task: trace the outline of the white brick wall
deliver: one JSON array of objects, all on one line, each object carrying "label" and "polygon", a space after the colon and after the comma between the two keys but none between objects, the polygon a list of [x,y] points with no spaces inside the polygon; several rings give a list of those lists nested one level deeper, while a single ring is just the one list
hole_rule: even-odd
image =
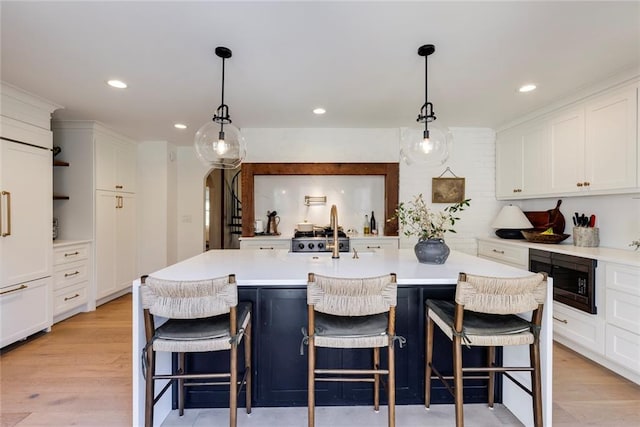
[{"label": "white brick wall", "polygon": [[[451,153],[446,163],[440,166],[428,167],[415,164],[410,165],[400,164],[400,201],[408,201],[421,192],[428,203],[431,199],[431,180],[444,172],[447,166],[459,177],[465,177],[465,197],[472,199],[471,206],[459,215],[461,220],[454,225],[456,233],[446,233],[445,240],[450,247],[476,256],[477,250],[476,237],[488,235],[494,233],[489,225],[502,205],[495,198],[495,134],[493,130],[484,128],[452,128],[454,140]],[[408,238],[401,235],[400,246],[406,248],[411,248],[417,241],[415,237]],[[446,204],[437,204],[433,207],[441,209],[447,206]],[[453,177],[448,172],[444,177]]]}]

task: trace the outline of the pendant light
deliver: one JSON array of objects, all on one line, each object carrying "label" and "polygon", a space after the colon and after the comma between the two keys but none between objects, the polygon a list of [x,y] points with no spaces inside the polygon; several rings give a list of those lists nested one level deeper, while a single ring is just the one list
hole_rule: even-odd
[{"label": "pendant light", "polygon": [[407,164],[419,163],[425,165],[435,166],[443,164],[448,158],[452,140],[452,136],[448,129],[443,129],[434,125],[428,125],[436,119],[432,103],[428,101],[428,56],[435,52],[435,46],[431,44],[426,44],[418,48],[418,55],[425,57],[425,101],[420,110],[417,118],[417,122],[424,123],[424,130],[420,136],[413,134],[407,132],[403,133],[403,146],[400,156]]},{"label": "pendant light", "polygon": [[225,169],[233,169],[238,167],[244,159],[246,152],[244,141],[239,131],[235,126],[231,125],[232,121],[229,112],[229,107],[224,103],[225,65],[225,60],[232,56],[232,51],[225,47],[216,47],[215,54],[222,59],[222,88],[221,105],[217,108],[212,120],[201,127],[196,133],[194,143],[197,156],[204,164],[214,168]]}]

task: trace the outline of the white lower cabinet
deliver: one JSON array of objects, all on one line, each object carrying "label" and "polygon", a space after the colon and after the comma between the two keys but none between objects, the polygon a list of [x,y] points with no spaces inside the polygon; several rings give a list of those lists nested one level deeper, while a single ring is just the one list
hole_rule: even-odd
[{"label": "white lower cabinet", "polygon": [[291,248],[291,239],[287,238],[280,238],[276,237],[268,238],[254,238],[244,238],[240,240],[240,249],[267,250],[285,249],[290,250]]},{"label": "white lower cabinet", "polygon": [[478,239],[478,256],[482,258],[487,259],[527,270],[528,270],[528,262],[529,250],[527,247],[517,246],[486,240]]},{"label": "white lower cabinet", "polygon": [[91,280],[91,274],[90,243],[74,243],[54,244],[54,283],[53,308],[54,322],[60,321],[82,311],[88,311],[89,292]]},{"label": "white lower cabinet", "polygon": [[52,314],[51,278],[48,277],[16,285],[0,288],[0,348],[12,343],[51,326]]},{"label": "white lower cabinet", "polygon": [[606,357],[636,374],[640,375],[640,268],[619,264],[607,263],[605,267],[606,271],[606,314],[607,324],[606,339],[607,343],[606,350]]},{"label": "white lower cabinet", "polygon": [[606,330],[606,357],[611,360],[617,363],[636,374],[640,374],[640,335],[630,332],[609,324]]},{"label": "white lower cabinet", "polygon": [[96,195],[96,263],[96,299],[99,303],[107,301],[98,301],[130,287],[132,282],[136,277],[136,203],[135,194],[127,193],[120,193],[97,190]]},{"label": "white lower cabinet", "polygon": [[385,250],[399,250],[399,238],[395,237],[391,238],[369,237],[361,237],[363,238],[352,237],[349,242],[351,250],[355,249],[362,252],[373,252]]},{"label": "white lower cabinet", "polygon": [[567,339],[599,355],[604,355],[605,351],[605,321],[599,316],[588,314],[575,309],[558,302],[553,302],[553,321],[554,338],[559,339],[564,342],[561,338]]}]

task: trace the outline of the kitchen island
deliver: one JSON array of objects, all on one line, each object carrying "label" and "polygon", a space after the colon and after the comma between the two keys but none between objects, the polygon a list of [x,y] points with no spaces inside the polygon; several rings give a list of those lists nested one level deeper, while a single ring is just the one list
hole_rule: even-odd
[{"label": "kitchen island", "polygon": [[[522,270],[454,251],[444,265],[430,265],[418,263],[412,250],[393,250],[378,252],[360,252],[356,260],[351,253],[340,253],[340,259],[334,260],[330,254],[291,253],[286,250],[212,250],[153,273],[154,277],[173,280],[194,280],[235,274],[239,288],[240,299],[253,301],[254,349],[254,405],[259,406],[297,406],[306,404],[306,357],[299,354],[301,335],[300,328],[306,324],[306,281],[308,272],[339,277],[361,277],[396,273],[398,284],[397,334],[407,337],[406,348],[396,348],[397,368],[397,392],[399,404],[417,404],[424,397],[421,388],[424,366],[424,298],[452,298],[459,272],[493,276],[514,277],[531,274]],[[144,384],[140,369],[140,356],[144,341],[143,323],[138,292],[139,280],[134,283],[133,326],[133,425],[143,424]],[[349,404],[353,405],[370,404],[371,392],[361,385],[344,387],[329,383],[318,391],[319,405]],[[542,335],[543,405],[545,424],[551,425],[551,389],[551,310],[545,310]],[[531,398],[507,380],[502,387],[502,402],[528,426],[531,422]],[[192,407],[207,406],[202,402],[218,401],[223,406],[228,398],[223,387],[214,392],[194,392],[191,397]],[[505,348],[502,362],[509,366],[528,359],[528,348]],[[361,353],[344,352],[331,360],[350,366],[362,364],[368,356]],[[156,420],[160,423],[171,409],[171,395],[167,394],[156,406]],[[472,401],[484,401],[485,386],[471,381],[465,389],[472,397]],[[442,336],[435,348],[443,360],[450,359],[450,344]],[[440,403],[450,402],[447,392],[434,383],[434,391]],[[163,354],[158,354],[158,366],[171,370],[171,359]],[[475,348],[465,360],[471,361],[485,353]],[[524,374],[523,382],[528,383],[528,375]],[[217,355],[208,355],[214,360]]]}]

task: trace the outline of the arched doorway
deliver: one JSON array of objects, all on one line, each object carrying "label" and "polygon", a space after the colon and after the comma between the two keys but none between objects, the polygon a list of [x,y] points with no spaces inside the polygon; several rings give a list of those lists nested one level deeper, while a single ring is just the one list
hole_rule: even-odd
[{"label": "arched doorway", "polygon": [[205,219],[204,230],[205,251],[211,249],[238,249],[242,226],[240,184],[240,169],[212,169],[205,179],[204,198]]}]

